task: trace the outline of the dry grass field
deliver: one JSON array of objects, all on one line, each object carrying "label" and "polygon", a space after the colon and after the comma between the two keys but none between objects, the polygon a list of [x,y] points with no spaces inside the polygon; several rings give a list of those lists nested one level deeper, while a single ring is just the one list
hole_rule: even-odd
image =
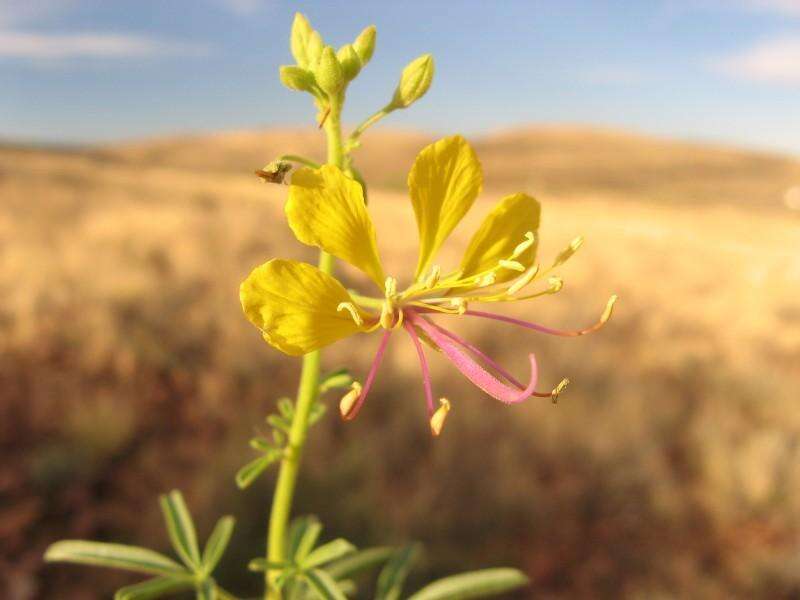
[{"label": "dry grass field", "polygon": [[[512,310],[533,320],[571,328],[591,323],[613,291],[621,298],[608,327],[593,336],[563,340],[470,321],[453,327],[523,373],[527,351],[536,351],[546,386],[568,375],[573,383],[557,405],[535,399],[514,408],[502,407],[462,381],[448,362],[434,360],[435,391],[452,399],[454,408],[441,439],[429,439],[413,348],[404,342],[391,345],[375,390],[358,420],[344,424],[332,413],[313,431],[297,510],[319,514],[331,535],[342,535],[362,545],[419,538],[428,549],[420,576],[491,565],[520,565],[533,579],[531,598],[797,598],[800,592],[800,366],[800,213],[785,204],[787,191],[800,183],[800,162],[786,158],[581,128],[554,127],[501,132],[474,141],[486,173],[486,192],[449,243],[442,262],[455,261],[476,223],[501,193],[523,189],[543,201],[541,260],[553,256],[578,233],[588,242],[562,269],[564,291]],[[253,266],[275,255],[312,259],[313,253],[295,243],[281,214],[286,187],[262,184],[250,173],[282,152],[321,153],[317,132],[282,130],[176,138],[81,150],[0,147],[0,587],[11,600],[106,598],[126,577],[40,563],[45,545],[64,536],[166,545],[155,496],[172,486],[183,489],[204,533],[222,511],[236,514],[239,554],[225,558],[223,579],[235,591],[252,592],[260,581],[238,567],[260,551],[272,478],[239,494],[232,475],[251,455],[245,443],[279,396],[292,393],[300,363],[267,347],[241,315],[236,287]],[[357,158],[370,186],[370,205],[389,272],[408,277],[415,259],[416,234],[402,182],[414,156],[430,136],[384,130],[366,138]],[[339,342],[325,356],[326,366],[366,370],[375,338]],[[364,283],[348,270],[341,274],[354,286]]]}]

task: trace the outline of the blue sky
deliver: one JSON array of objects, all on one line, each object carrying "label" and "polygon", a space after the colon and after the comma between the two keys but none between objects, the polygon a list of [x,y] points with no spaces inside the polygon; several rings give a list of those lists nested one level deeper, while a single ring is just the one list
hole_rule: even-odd
[{"label": "blue sky", "polygon": [[0,137],[51,142],[84,142],[197,131],[309,123],[315,114],[307,97],[284,89],[277,80],[277,66],[291,62],[287,38],[294,11],[301,10],[334,47],[352,40],[365,24],[378,26],[377,55],[350,89],[345,119],[352,124],[386,103],[406,62],[424,52],[434,53],[438,73],[426,99],[386,122],[396,126],[470,134],[532,122],[583,123],[619,127],[675,137],[727,142],[800,154],[800,0],[732,0],[570,1],[284,2],[269,0],[0,0]]}]

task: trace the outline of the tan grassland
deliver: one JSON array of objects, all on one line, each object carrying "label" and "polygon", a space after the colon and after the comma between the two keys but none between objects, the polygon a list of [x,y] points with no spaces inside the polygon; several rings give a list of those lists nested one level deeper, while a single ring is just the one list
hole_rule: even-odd
[{"label": "tan grassland", "polygon": [[[533,577],[532,598],[789,598],[800,593],[800,215],[787,200],[800,181],[800,162],[790,158],[577,127],[540,127],[501,132],[474,140],[486,174],[486,190],[443,253],[442,264],[454,264],[483,213],[506,191],[528,191],[543,202],[540,259],[547,262],[578,233],[587,237],[584,247],[560,271],[566,282],[563,292],[511,308],[514,314],[546,324],[574,328],[594,321],[611,292],[620,295],[618,310],[604,331],[578,339],[553,339],[503,326],[442,317],[523,376],[528,352],[536,352],[545,388],[568,375],[573,383],[556,406],[539,399],[508,409],[466,384],[451,365],[433,356],[435,391],[450,398],[454,407],[440,440],[429,439],[414,351],[403,338],[393,342],[376,388],[357,422],[341,423],[333,409],[313,433],[297,510],[321,515],[330,536],[343,535],[362,545],[419,538],[429,549],[420,576],[482,566],[517,564]],[[13,598],[75,598],[106,597],[125,577],[39,564],[43,547],[62,536],[142,542],[165,549],[155,496],[172,486],[184,489],[204,533],[222,511],[237,514],[239,553],[224,560],[223,580],[243,593],[257,589],[258,579],[235,569],[259,552],[272,479],[267,477],[242,495],[234,489],[233,472],[252,456],[246,441],[279,396],[292,394],[299,363],[267,347],[241,315],[236,287],[250,269],[273,255],[313,260],[313,253],[294,241],[281,213],[286,187],[264,184],[250,173],[282,152],[321,155],[316,131],[270,130],[152,140],[80,151],[0,146],[0,496],[0,574]],[[415,154],[431,136],[381,130],[365,138],[357,160],[370,186],[369,202],[389,273],[408,278],[415,262],[416,232],[403,181]],[[364,373],[377,339],[364,337],[336,344],[325,356],[326,366]],[[348,285],[365,285],[355,272],[340,270]]]}]

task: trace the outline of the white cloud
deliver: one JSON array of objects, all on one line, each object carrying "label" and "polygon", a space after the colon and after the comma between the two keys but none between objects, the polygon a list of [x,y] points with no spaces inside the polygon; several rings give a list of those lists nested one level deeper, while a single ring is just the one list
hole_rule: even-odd
[{"label": "white cloud", "polygon": [[800,85],[800,36],[786,36],[760,42],[740,53],[724,58],[711,61],[711,66],[718,71],[734,78],[757,82],[790,85]]},{"label": "white cloud", "polygon": [[170,56],[202,56],[208,54],[208,48],[202,45],[164,40],[139,35],[91,32],[62,34],[38,33],[0,30],[0,58],[55,60],[78,58],[133,58]]}]

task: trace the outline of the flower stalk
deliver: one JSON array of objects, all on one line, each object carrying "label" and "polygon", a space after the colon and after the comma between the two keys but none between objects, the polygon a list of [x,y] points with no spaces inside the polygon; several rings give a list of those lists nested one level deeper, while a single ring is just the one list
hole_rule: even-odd
[{"label": "flower stalk", "polygon": [[[318,394],[321,369],[321,356],[318,350],[303,356],[300,380],[292,424],[289,434],[286,454],[281,462],[270,514],[266,557],[269,564],[285,563],[287,530],[301,461],[309,427],[309,418]],[[341,129],[341,113],[343,101],[343,94],[335,94],[330,97],[330,109],[324,125],[327,147],[327,163],[336,166],[340,169],[344,168],[344,148]],[[275,582],[281,571],[267,569],[265,573],[265,599],[270,600],[281,600],[281,593]],[[333,273],[334,257],[324,251],[320,251],[318,265],[320,270],[328,274]]]}]

